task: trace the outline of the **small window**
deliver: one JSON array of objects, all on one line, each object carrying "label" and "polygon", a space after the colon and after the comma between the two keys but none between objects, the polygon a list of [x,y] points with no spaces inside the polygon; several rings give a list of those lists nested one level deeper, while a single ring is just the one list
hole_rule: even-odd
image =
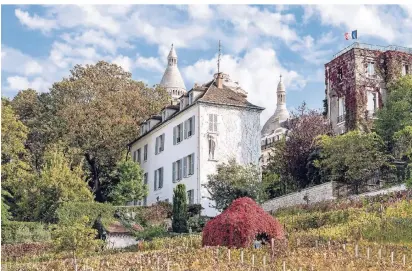
[{"label": "small window", "polygon": [[183,142],[183,123],[180,124],[174,127],[174,132],[173,130],[174,137],[173,141],[174,145],[175,145],[181,142],[182,140]]},{"label": "small window", "polygon": [[140,147],[137,151],[137,155],[136,162],[140,164],[141,162],[141,150]]},{"label": "small window", "polygon": [[163,186],[163,167],[158,169],[154,171],[154,190],[158,190],[162,188]]},{"label": "small window", "polygon": [[183,163],[183,175],[184,177],[188,177],[194,174],[194,153],[192,153],[192,154],[185,157],[184,156]]},{"label": "small window", "polygon": [[166,110],[165,109],[162,113],[162,121],[165,121],[167,116],[166,114]]},{"label": "small window", "polygon": [[185,121],[184,125],[185,131],[184,130],[185,139],[188,138],[194,134],[195,128],[194,126],[195,122],[195,116],[192,116],[192,117]]},{"label": "small window", "polygon": [[369,76],[373,76],[375,75],[374,62],[369,62],[367,65],[367,75]]},{"label": "small window", "polygon": [[402,75],[404,76],[409,74],[409,65],[407,64],[403,64],[402,69]]},{"label": "small window", "polygon": [[209,132],[217,132],[217,114],[209,114]]},{"label": "small window", "polygon": [[148,151],[148,145],[147,143],[144,147],[144,161],[147,161]]},{"label": "small window", "polygon": [[157,137],[156,140],[155,149],[155,153],[156,155],[160,153],[164,150],[165,135],[163,132],[163,134]]},{"label": "small window", "polygon": [[188,201],[189,204],[194,204],[194,190],[192,189],[187,191]]},{"label": "small window", "polygon": [[343,72],[341,67],[339,68],[338,69],[338,81],[341,82],[342,82],[343,76]]},{"label": "small window", "polygon": [[177,182],[181,180],[182,179],[183,171],[183,167],[182,163],[183,163],[182,159],[173,162],[172,167],[173,168],[172,179],[173,182]]},{"label": "small window", "polygon": [[192,90],[189,94],[189,104],[192,104],[193,102],[193,92]]}]

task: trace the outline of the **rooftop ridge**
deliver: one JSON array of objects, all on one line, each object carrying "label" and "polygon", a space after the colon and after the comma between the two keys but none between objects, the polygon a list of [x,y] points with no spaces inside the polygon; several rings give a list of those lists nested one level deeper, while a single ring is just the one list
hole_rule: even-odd
[{"label": "rooftop ridge", "polygon": [[352,44],[343,49],[337,53],[333,55],[333,59],[334,59],[347,52],[354,48],[364,49],[382,51],[382,52],[389,51],[395,51],[407,53],[412,54],[412,48],[403,47],[401,46],[391,45],[385,46],[375,45],[364,43],[360,43],[356,42]]}]

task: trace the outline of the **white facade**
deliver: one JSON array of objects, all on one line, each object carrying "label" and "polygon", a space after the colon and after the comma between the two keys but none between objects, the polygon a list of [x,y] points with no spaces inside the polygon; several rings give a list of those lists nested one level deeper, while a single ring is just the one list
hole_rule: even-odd
[{"label": "white facade", "polygon": [[[147,177],[149,192],[145,204],[150,205],[160,201],[173,201],[173,190],[179,182],[185,184],[188,194],[190,203],[202,204],[202,215],[214,216],[219,213],[212,207],[213,203],[207,199],[208,193],[201,185],[207,183],[209,174],[214,174],[218,163],[226,162],[233,157],[241,164],[258,164],[260,155],[260,114],[263,109],[255,106],[243,106],[231,104],[225,104],[224,96],[229,94],[233,97],[244,94],[237,93],[226,87],[217,88],[215,77],[210,86],[197,88],[190,90],[186,97],[182,96],[179,101],[185,105],[168,106],[161,113],[166,110],[174,112],[160,123],[152,127],[142,135],[129,146],[133,157],[137,160],[140,152],[140,164]],[[164,134],[164,149],[156,155],[156,138]],[[192,122],[192,131],[190,137],[185,124],[190,118]],[[193,166],[194,172],[190,172],[190,164],[189,159],[183,159],[191,155],[194,157]],[[179,164],[187,161],[187,167],[182,166],[180,170],[173,169],[174,163]],[[163,180],[156,178],[158,168],[163,168]],[[176,131],[178,124],[183,124],[182,134]],[[147,161],[143,160],[145,145],[147,145]],[[220,98],[222,102],[214,101],[215,96]],[[177,137],[184,137],[178,144]],[[160,189],[159,182],[163,182]],[[245,101],[245,96],[240,97]],[[162,145],[159,140],[157,145]]]}]

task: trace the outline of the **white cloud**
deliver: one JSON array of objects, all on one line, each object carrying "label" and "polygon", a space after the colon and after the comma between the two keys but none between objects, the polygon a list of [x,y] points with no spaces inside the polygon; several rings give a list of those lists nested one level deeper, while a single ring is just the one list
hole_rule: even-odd
[{"label": "white cloud", "polygon": [[191,17],[194,19],[204,20],[208,20],[212,18],[213,14],[213,12],[211,8],[207,5],[200,4],[198,5],[189,5],[187,6],[189,15]]},{"label": "white cloud", "polygon": [[[281,74],[287,90],[293,88],[301,88],[305,86],[306,82],[296,71],[288,70],[280,64],[277,58],[276,53],[272,48],[255,48],[245,53],[243,58],[234,57],[229,55],[223,55],[221,62],[221,70],[225,73],[229,74],[233,81],[238,81],[241,87],[248,92],[248,100],[252,103],[266,108],[261,115],[261,125],[274,113],[276,105],[276,90],[279,79],[279,75]],[[201,59],[192,65],[183,68],[184,77],[192,84],[195,82],[200,83],[204,83],[212,79],[217,69],[217,56],[212,59],[208,60]]]},{"label": "white cloud", "polygon": [[137,56],[136,62],[136,66],[142,69],[148,70],[150,71],[163,72],[165,68],[163,64],[162,66],[160,59],[159,61],[159,58],[151,57],[147,57]]},{"label": "white cloud", "polygon": [[23,90],[29,88],[35,89],[36,90],[40,92],[44,92],[48,90],[49,87],[51,87],[51,84],[40,77],[37,77],[30,81],[27,77],[16,76],[12,76],[7,78],[7,80],[8,86],[5,88],[12,90]]},{"label": "white cloud", "polygon": [[41,64],[37,61],[32,58],[32,57],[12,48],[6,46],[2,46],[2,65],[1,69],[6,72],[19,74],[24,75],[31,75],[41,73],[43,69]]},{"label": "white cloud", "polygon": [[37,62],[33,60],[26,63],[24,68],[25,70],[25,74],[29,75],[38,74],[42,72],[43,70],[42,66]]},{"label": "white cloud", "polygon": [[131,71],[133,67],[133,62],[130,58],[126,56],[120,55],[121,56],[117,56],[114,60],[113,58],[112,63],[116,64],[120,66],[126,71],[131,72]]},{"label": "white cloud", "polygon": [[36,29],[40,30],[44,32],[48,32],[53,29],[56,28],[56,21],[43,18],[39,17],[38,15],[30,16],[29,13],[20,9],[16,9],[15,11],[15,15],[23,25],[25,25],[31,29]]}]

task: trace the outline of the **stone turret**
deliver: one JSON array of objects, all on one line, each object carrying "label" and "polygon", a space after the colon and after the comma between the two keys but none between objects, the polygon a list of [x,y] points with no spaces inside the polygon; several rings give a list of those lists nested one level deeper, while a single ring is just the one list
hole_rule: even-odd
[{"label": "stone turret", "polygon": [[161,80],[160,85],[164,87],[174,101],[176,101],[182,95],[186,93],[186,88],[183,80],[177,65],[177,61],[178,59],[177,54],[174,48],[173,43],[171,49],[167,58],[168,60],[168,65]]}]

